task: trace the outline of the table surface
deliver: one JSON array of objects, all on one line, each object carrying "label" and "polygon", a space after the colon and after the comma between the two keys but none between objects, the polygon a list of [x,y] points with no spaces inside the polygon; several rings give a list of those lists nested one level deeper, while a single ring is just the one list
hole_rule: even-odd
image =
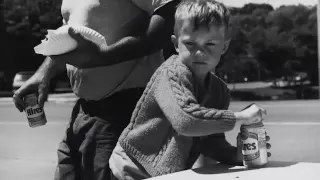
[{"label": "table surface", "polygon": [[178,179],[189,180],[248,180],[279,180],[277,179],[286,180],[320,180],[320,163],[295,162],[269,161],[266,167],[258,169],[247,169],[241,166],[231,166],[219,164],[214,165],[200,168],[187,170],[183,171],[162,176],[155,177],[149,179],[156,180],[174,180]]}]

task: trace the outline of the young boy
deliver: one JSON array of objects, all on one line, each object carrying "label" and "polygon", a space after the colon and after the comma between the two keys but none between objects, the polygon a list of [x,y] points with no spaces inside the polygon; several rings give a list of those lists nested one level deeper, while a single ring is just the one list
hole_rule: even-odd
[{"label": "young boy", "polygon": [[224,5],[213,0],[183,0],[177,8],[175,16],[175,31],[172,40],[179,55],[172,56],[157,69],[148,84],[133,113],[130,123],[122,133],[112,154],[109,163],[115,179],[127,180],[136,179],[143,179],[180,171],[190,168],[201,153],[222,163],[241,165],[242,161],[241,151],[231,145],[226,141],[224,133],[234,128],[236,122],[247,124],[258,122],[262,120],[262,115],[266,111],[256,105],[252,105],[248,108],[239,112],[234,112],[227,110],[230,102],[229,91],[226,84],[214,74],[215,68],[219,63],[221,55],[226,52],[229,44],[228,30],[229,12]]}]

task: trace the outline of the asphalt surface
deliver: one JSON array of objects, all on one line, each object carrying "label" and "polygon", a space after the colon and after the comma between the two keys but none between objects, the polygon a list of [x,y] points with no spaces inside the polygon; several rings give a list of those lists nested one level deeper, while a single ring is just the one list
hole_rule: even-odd
[{"label": "asphalt surface", "polygon": [[[47,116],[48,122],[45,126],[34,128],[30,128],[27,122],[26,115],[17,111],[11,101],[7,100],[0,100],[0,180],[51,180],[55,171],[56,159],[56,150],[59,142],[63,136],[71,111],[73,103],[73,99],[69,100],[63,100],[64,98],[55,98],[51,97],[50,101],[45,106],[45,112]],[[271,140],[272,149],[271,150],[272,155],[271,160],[283,161],[316,162],[320,163],[320,141],[319,137],[320,129],[320,101],[315,100],[313,101],[282,101],[256,102],[268,110],[268,115],[264,122]],[[241,110],[251,102],[232,102],[230,109],[235,110]],[[235,137],[239,130],[237,125],[234,130],[227,133],[227,139],[235,146]]]}]

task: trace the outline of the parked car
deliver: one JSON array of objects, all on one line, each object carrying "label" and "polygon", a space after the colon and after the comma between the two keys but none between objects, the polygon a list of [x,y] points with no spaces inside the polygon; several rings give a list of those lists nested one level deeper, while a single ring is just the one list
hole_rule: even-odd
[{"label": "parked car", "polygon": [[[70,92],[72,91],[68,79],[66,79],[67,75],[65,74],[61,74],[61,75],[54,78],[50,81],[49,90],[50,93],[55,92]],[[16,74],[13,79],[12,88],[13,93],[23,85],[35,72],[36,71],[23,71],[16,73]]]},{"label": "parked car", "polygon": [[308,85],[312,82],[308,79],[308,76],[306,72],[297,72],[292,75],[288,76],[282,76],[282,77],[275,80],[274,79],[273,86],[274,87],[290,87],[300,85]]},{"label": "parked car", "polygon": [[16,74],[13,79],[12,89],[13,91],[14,92],[22,86],[35,72],[36,71],[23,71],[16,73]]}]

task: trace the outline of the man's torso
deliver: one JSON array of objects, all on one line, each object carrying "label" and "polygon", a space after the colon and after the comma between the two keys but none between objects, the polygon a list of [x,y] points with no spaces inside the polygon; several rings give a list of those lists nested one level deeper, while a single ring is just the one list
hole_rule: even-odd
[{"label": "man's torso", "polygon": [[[72,25],[73,24],[86,26],[95,30],[104,36],[108,45],[112,44],[124,37],[134,34],[143,25],[140,23],[149,23],[147,22],[143,22],[146,18],[150,18],[149,14],[139,8],[129,0],[64,0],[62,4],[61,10],[64,22],[66,24]],[[79,69],[71,65],[67,65],[68,74],[73,91],[80,97],[92,100],[98,100],[120,90],[137,87],[144,87],[148,81],[155,69],[164,61],[160,51],[149,56],[110,66],[86,69]]]}]

